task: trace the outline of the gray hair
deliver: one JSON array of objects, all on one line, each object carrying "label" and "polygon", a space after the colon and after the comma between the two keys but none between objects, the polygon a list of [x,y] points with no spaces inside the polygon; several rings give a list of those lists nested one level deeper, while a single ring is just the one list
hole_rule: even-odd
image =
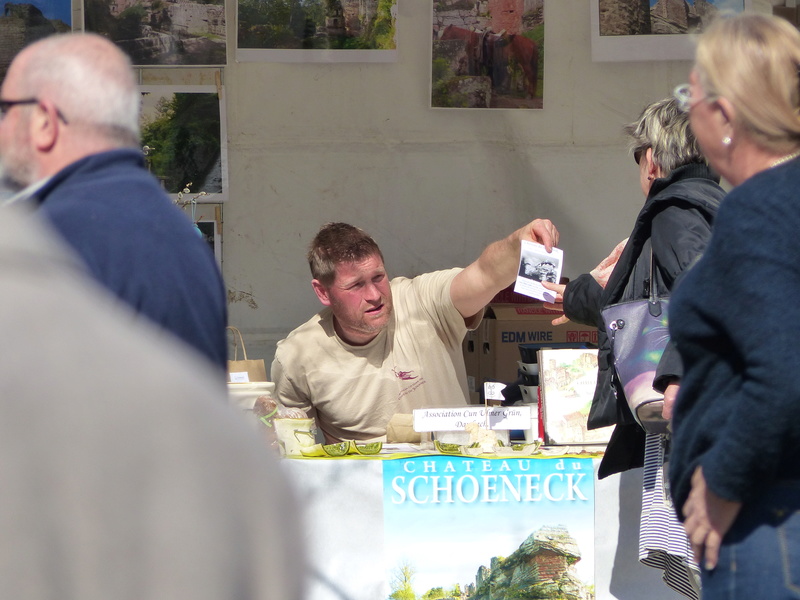
[{"label": "gray hair", "polygon": [[96,34],[76,33],[50,36],[28,47],[20,84],[23,93],[36,97],[45,97],[53,101],[69,124],[88,128],[94,133],[121,147],[140,145],[139,117],[141,106],[141,96],[129,59],[126,54],[110,41]]},{"label": "gray hair", "polygon": [[675,98],[669,97],[650,104],[644,109],[637,120],[625,126],[624,131],[629,138],[629,150],[633,153],[642,152],[651,147],[654,163],[661,168],[663,175],[667,176],[675,169],[686,164],[697,162],[704,163],[705,159],[689,124],[689,114],[681,111]]}]

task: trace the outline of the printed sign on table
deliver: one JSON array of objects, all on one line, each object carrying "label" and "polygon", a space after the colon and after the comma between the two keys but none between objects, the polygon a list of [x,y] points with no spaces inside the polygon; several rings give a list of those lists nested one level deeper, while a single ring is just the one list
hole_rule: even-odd
[{"label": "printed sign on table", "polygon": [[594,587],[594,491],[593,464],[591,458],[478,458],[442,455],[433,455],[384,461],[384,532],[387,578],[390,583],[390,598],[411,597],[439,597],[431,594],[439,588],[448,596],[465,598],[468,592],[470,600],[502,600],[557,597],[567,589],[573,598],[592,598]]}]

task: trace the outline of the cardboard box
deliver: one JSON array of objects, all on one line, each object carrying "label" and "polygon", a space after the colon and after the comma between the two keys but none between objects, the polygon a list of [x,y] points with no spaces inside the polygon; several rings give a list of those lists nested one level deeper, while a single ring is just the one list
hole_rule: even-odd
[{"label": "cardboard box", "polygon": [[518,344],[529,343],[540,343],[548,347],[558,348],[560,344],[588,343],[596,346],[598,333],[597,328],[570,322],[559,326],[553,326],[551,322],[559,313],[547,310],[540,304],[492,304],[487,307],[486,314],[480,327],[465,338],[464,352],[468,378],[472,383],[471,391],[479,391],[484,381],[500,381],[506,383],[512,383],[518,379],[518,363],[521,358]]}]

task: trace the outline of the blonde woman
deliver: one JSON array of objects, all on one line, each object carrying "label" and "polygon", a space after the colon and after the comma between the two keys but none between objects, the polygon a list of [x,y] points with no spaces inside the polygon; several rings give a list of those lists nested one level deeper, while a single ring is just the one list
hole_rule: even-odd
[{"label": "blonde woman", "polygon": [[[700,564],[704,600],[758,598],[800,598],[800,378],[797,373],[800,332],[800,188],[800,32],[786,21],[769,15],[742,14],[717,19],[699,39],[689,85],[676,89],[676,96],[690,115],[692,129],[712,166],[734,186],[720,207],[711,241],[701,259],[674,290],[670,306],[670,331],[685,365],[673,418],[674,440],[670,464],[671,492]],[[780,294],[769,288],[778,285]]]}]

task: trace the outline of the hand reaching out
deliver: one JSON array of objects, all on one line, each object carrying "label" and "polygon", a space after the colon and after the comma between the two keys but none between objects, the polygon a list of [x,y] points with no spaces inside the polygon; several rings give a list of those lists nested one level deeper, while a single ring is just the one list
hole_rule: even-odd
[{"label": "hand reaching out", "polygon": [[621,254],[629,238],[626,239],[617,244],[610,254],[599,263],[590,273],[593,278],[605,289],[609,278],[618,261]]},{"label": "hand reaching out", "polygon": [[[593,278],[603,287],[607,285],[608,280],[616,265],[622,252],[627,244],[628,238],[617,244],[610,254],[599,263],[590,273]],[[563,312],[563,294],[566,286],[561,284],[556,284],[544,281],[542,281],[542,286],[557,293],[554,303],[545,303],[544,308],[554,311]],[[562,325],[571,320],[563,314],[550,322],[555,326]],[[542,228],[544,224],[539,223],[539,227]]]}]

